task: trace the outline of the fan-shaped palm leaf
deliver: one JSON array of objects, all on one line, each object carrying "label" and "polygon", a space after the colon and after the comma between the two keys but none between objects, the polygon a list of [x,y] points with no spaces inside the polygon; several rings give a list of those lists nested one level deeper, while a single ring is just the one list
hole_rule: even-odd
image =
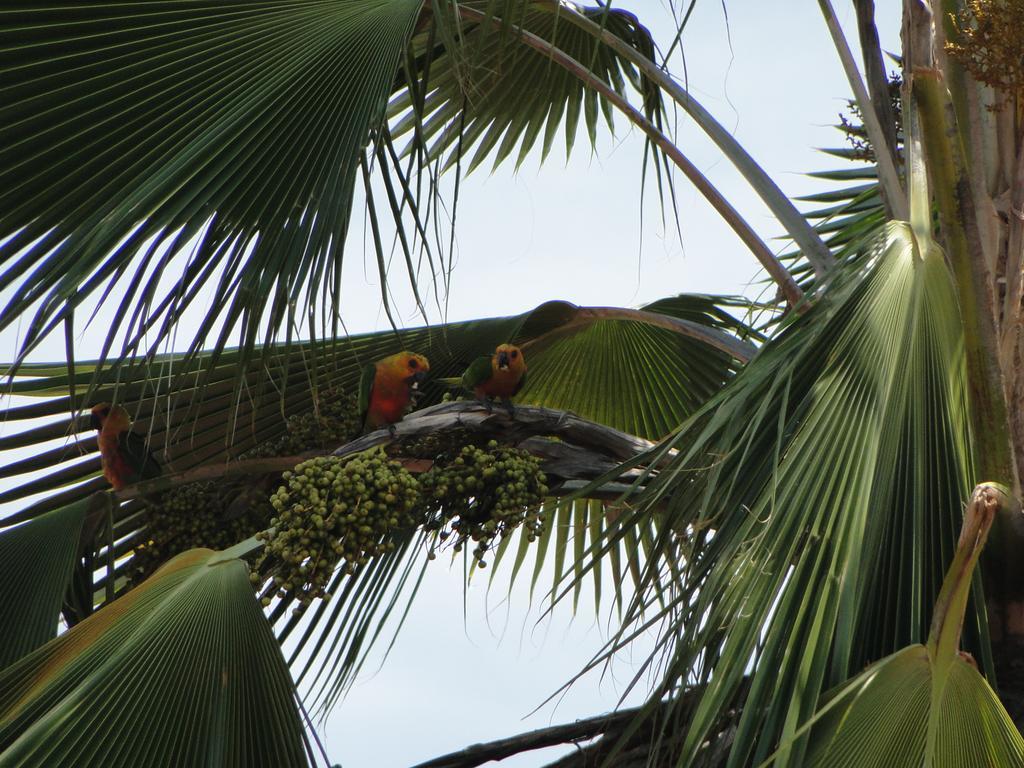
[{"label": "fan-shaped palm leaf", "polygon": [[22,525],[0,532],[0,580],[5,586],[5,599],[0,605],[0,670],[56,636],[61,606],[69,587],[73,570],[78,560],[81,534],[89,502],[84,500],[38,517]]},{"label": "fan-shaped palm leaf", "polygon": [[957,652],[964,609],[967,603],[974,569],[996,514],[1013,514],[1018,503],[1006,494],[1006,489],[986,485],[977,487],[966,513],[957,550],[937,600],[927,645],[913,645],[884,658],[824,697],[824,706],[800,731],[812,728],[806,764],[813,766],[847,766],[887,768],[916,768],[923,765],[968,767],[1024,765],[1024,740],[987,682],[978,672],[972,658]]},{"label": "fan-shaped palm leaf", "polygon": [[[398,120],[391,129],[394,136],[415,132],[407,151],[426,144],[426,161],[444,159],[448,168],[464,160],[468,171],[492,154],[495,168],[518,147],[517,166],[543,134],[542,158],[549,153],[564,118],[564,142],[568,153],[574,145],[581,116],[591,141],[596,139],[602,113],[609,130],[613,130],[612,105],[551,59],[516,42],[512,26],[556,43],[559,50],[587,67],[590,72],[623,96],[632,88],[640,92],[647,116],[661,129],[661,93],[616,52],[564,18],[569,9],[549,0],[480,0],[456,3],[444,0],[435,4],[435,14],[457,18],[462,23],[445,25],[438,31],[423,31],[412,43],[426,57],[432,44],[445,52],[431,59],[429,87],[423,92],[404,91],[391,100],[387,113]],[[594,8],[581,11],[642,57],[652,62],[655,43],[633,14]],[[443,37],[446,30],[461,27],[458,44]]]},{"label": "fan-shaped palm leaf", "polygon": [[278,646],[252,594],[245,563],[208,550],[194,550],[177,557],[137,589],[0,672],[0,766],[57,765],[106,766],[171,765],[302,766],[310,761],[288,672]]},{"label": "fan-shaped palm leaf", "polygon": [[[940,255],[919,253],[906,225],[890,224],[879,252],[807,314],[789,326],[660,450],[676,446],[681,453],[639,494],[640,515],[662,520],[661,546],[682,544],[688,552],[679,586],[663,610],[655,610],[660,594],[659,558],[652,558],[643,579],[646,590],[628,612],[634,619],[647,607],[649,622],[669,621],[660,650],[667,655],[665,691],[695,683],[706,685],[690,717],[682,760],[691,759],[736,695],[748,663],[755,671],[738,724],[729,766],[760,760],[813,713],[819,693],[872,661],[924,638],[929,623],[925,608],[933,603],[955,540],[970,473],[961,334],[949,272]],[[989,668],[981,607],[975,602],[968,611],[966,642]],[[624,534],[612,532],[608,546],[616,546]],[[789,759],[800,764],[800,748]]]},{"label": "fan-shaped palm leaf", "polygon": [[[246,367],[254,349],[308,318],[319,304],[337,318],[342,257],[358,176],[363,178],[378,254],[382,247],[377,211],[391,210],[399,227],[411,224],[415,236],[401,239],[414,286],[417,278],[410,253],[427,246],[425,197],[437,190],[432,180],[426,193],[391,147],[384,110],[391,94],[405,95],[418,132],[427,130],[423,102],[455,119],[467,147],[483,135],[479,156],[495,151],[500,160],[523,134],[527,150],[541,127],[554,132],[566,111],[578,115],[585,88],[533,51],[526,54],[493,24],[466,21],[443,2],[424,7],[422,0],[305,0],[301,2],[216,5],[190,1],[156,5],[119,2],[77,7],[44,6],[27,18],[17,9],[0,11],[0,58],[8,63],[0,95],[0,287],[12,291],[0,314],[0,329],[33,312],[19,354],[25,354],[63,323],[71,328],[76,308],[121,294],[101,355],[130,356],[141,349],[155,350],[201,295],[214,307],[200,323],[191,348],[196,353],[207,340],[220,352],[235,337],[242,341],[236,363]],[[621,92],[635,83],[650,117],[659,111],[657,95],[602,45],[578,30],[554,28],[556,5],[507,0],[464,4],[529,22],[595,65],[589,77]],[[647,31],[606,10],[610,28],[629,32],[631,42],[652,49]],[[476,98],[480,82],[467,80],[449,64],[458,60],[475,72],[495,66],[488,79],[489,100]],[[388,204],[373,206],[372,160],[380,173]],[[599,99],[587,90],[587,122],[594,133]],[[514,91],[526,80],[551,86]],[[335,319],[322,332],[338,331]]]}]

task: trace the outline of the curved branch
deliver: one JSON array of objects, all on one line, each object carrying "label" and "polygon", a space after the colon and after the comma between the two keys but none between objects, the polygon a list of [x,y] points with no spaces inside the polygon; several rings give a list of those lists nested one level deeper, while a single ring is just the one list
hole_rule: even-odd
[{"label": "curved branch", "polygon": [[366,450],[377,446],[455,429],[473,431],[506,443],[516,443],[541,435],[555,436],[567,442],[623,462],[653,448],[656,444],[650,441],[580,417],[567,411],[534,406],[516,406],[513,413],[500,409],[491,409],[476,401],[457,401],[430,406],[415,412],[393,426],[392,430],[381,429],[358,438],[334,451],[334,455],[342,456]]},{"label": "curved branch", "polygon": [[[703,691],[703,687],[693,687],[674,697],[636,707],[539,729],[490,742],[473,744],[463,749],[416,764],[413,768],[475,768],[491,761],[498,761],[526,752],[561,745],[575,744],[581,747],[579,751],[557,761],[550,766],[581,768],[585,766],[618,765],[649,765],[660,741],[662,749],[670,748],[684,732],[677,719],[669,717],[675,712],[690,707]],[[715,766],[723,764],[735,734],[735,725],[726,718],[717,724],[715,735],[707,746],[702,765]],[[638,758],[635,763],[625,759],[628,753]],[[655,762],[659,765],[675,763],[670,759]],[[584,747],[580,742],[595,741]],[[748,682],[743,682],[741,690],[747,688]]]},{"label": "curved branch", "polygon": [[802,303],[803,293],[789,272],[767,245],[739,213],[666,135],[616,91],[598,78],[585,66],[549,42],[513,24],[507,23],[498,18],[460,4],[457,11],[465,20],[503,25],[518,36],[523,43],[548,57],[578,78],[612,104],[647,135],[682,171],[761,263],[770,276],[779,286],[788,303],[800,311],[806,311],[807,306]]},{"label": "curved branch", "polygon": [[474,744],[460,750],[416,764],[413,768],[473,768],[488,762],[500,760],[525,752],[566,744],[570,744],[620,732],[643,708],[638,707],[575,721],[571,723],[548,727],[491,742]]},{"label": "curved branch", "polygon": [[[603,476],[620,464],[655,447],[655,443],[560,410],[531,406],[517,406],[511,414],[502,409],[490,410],[475,400],[436,404],[416,411],[394,426],[394,432],[383,429],[364,435],[334,450],[313,450],[290,456],[254,459],[204,465],[132,485],[112,494],[120,502],[163,492],[193,482],[234,479],[279,473],[290,470],[306,459],[327,454],[346,456],[383,445],[396,444],[452,430],[472,431],[486,438],[517,446],[540,458],[544,472],[563,483],[563,488],[552,488],[552,495],[567,495],[587,486],[589,481]],[[627,487],[620,483],[610,483],[586,494],[595,498],[619,498]],[[420,472],[430,467],[430,461],[410,459],[405,462],[411,472]],[[626,472],[619,479],[627,481],[638,473]],[[543,436],[558,437],[560,441],[542,440]]]}]

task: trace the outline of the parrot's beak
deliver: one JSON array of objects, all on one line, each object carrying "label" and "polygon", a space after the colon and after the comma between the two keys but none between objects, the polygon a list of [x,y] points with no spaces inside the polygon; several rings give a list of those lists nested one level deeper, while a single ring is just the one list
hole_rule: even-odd
[{"label": "parrot's beak", "polygon": [[102,429],[102,421],[97,414],[93,413],[90,417],[90,426],[94,429],[98,430]]},{"label": "parrot's beak", "polygon": [[503,351],[498,354],[498,365],[499,369],[503,370],[507,370],[509,366],[509,356],[507,352]]},{"label": "parrot's beak", "polygon": [[420,384],[424,382],[428,375],[428,371],[420,370],[405,379],[409,384],[411,392],[410,391],[411,398],[414,404],[417,403],[424,393],[420,390]]}]

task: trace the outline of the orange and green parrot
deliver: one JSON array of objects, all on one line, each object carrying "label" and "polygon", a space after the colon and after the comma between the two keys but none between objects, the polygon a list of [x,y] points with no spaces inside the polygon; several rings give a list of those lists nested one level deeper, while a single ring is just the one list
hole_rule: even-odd
[{"label": "orange and green parrot", "polygon": [[147,447],[145,438],[131,430],[131,422],[127,411],[121,406],[112,406],[107,403],[98,403],[91,409],[91,425],[99,431],[98,440],[104,476],[114,489],[118,491],[129,485],[159,476],[162,468]]},{"label": "orange and green parrot", "polygon": [[364,366],[359,389],[359,405],[364,432],[385,426],[394,434],[394,424],[402,419],[411,405],[419,387],[429,373],[429,361],[423,356],[406,350]]},{"label": "orange and green parrot", "polygon": [[520,392],[527,379],[527,368],[524,354],[517,346],[510,344],[500,344],[493,355],[479,357],[468,366],[461,379],[461,386],[474,394],[476,398],[488,406],[493,399],[501,399],[511,415],[513,411],[512,398]]}]

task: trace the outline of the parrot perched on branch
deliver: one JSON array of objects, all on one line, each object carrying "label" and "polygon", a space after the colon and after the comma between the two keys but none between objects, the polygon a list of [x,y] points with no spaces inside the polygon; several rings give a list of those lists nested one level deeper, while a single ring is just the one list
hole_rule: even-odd
[{"label": "parrot perched on branch", "polygon": [[364,432],[385,426],[394,434],[394,424],[402,419],[412,403],[419,386],[429,373],[429,362],[424,356],[406,351],[402,351],[364,367],[359,388],[359,405]]},{"label": "parrot perched on branch", "polygon": [[501,399],[511,415],[513,408],[511,399],[518,394],[526,382],[527,370],[524,353],[516,346],[511,344],[500,344],[493,355],[479,357],[469,365],[459,382],[464,389],[473,393],[475,397],[489,407],[491,399]]},{"label": "parrot perched on branch", "polygon": [[131,430],[131,422],[127,411],[121,406],[112,406],[107,403],[98,403],[91,409],[91,425],[99,431],[98,440],[104,476],[116,491],[143,480],[155,478],[161,474],[161,467],[147,447],[145,438]]}]

